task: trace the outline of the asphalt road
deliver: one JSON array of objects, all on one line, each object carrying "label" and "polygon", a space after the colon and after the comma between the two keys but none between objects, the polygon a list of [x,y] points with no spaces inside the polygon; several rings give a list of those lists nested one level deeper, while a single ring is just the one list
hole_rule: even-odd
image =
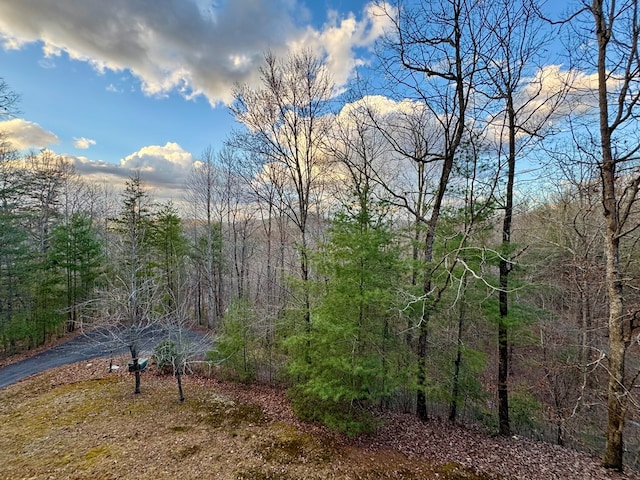
[{"label": "asphalt road", "polygon": [[[57,367],[85,360],[113,355],[119,355],[130,351],[121,340],[112,340],[100,332],[90,332],[89,334],[82,335],[18,362],[0,368],[0,389],[17,382],[32,375]],[[167,334],[159,330],[145,332],[140,341],[140,350],[139,357],[150,356],[155,345],[167,338]],[[190,345],[190,354],[206,353],[211,347],[211,342],[202,333],[186,330],[185,335]]]}]

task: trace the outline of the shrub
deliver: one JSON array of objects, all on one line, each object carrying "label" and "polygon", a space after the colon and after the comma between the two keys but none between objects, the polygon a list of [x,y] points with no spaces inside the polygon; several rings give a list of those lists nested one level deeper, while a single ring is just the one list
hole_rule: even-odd
[{"label": "shrub", "polygon": [[245,383],[250,383],[255,380],[257,373],[257,352],[259,348],[258,338],[254,329],[255,319],[255,314],[250,303],[245,300],[236,300],[230,307],[221,324],[221,332],[216,341],[216,349],[208,354],[208,361],[221,365],[223,373],[229,378],[236,379]]},{"label": "shrub", "polygon": [[175,364],[177,356],[177,350],[174,342],[170,340],[164,340],[155,346],[153,356],[155,362],[159,370],[166,374],[173,374],[175,369]]},{"label": "shrub", "polygon": [[301,387],[292,387],[287,392],[296,415],[303,420],[321,423],[332,430],[344,433],[351,437],[367,433],[373,433],[379,425],[370,410],[359,402],[343,402],[320,398],[306,392]]}]

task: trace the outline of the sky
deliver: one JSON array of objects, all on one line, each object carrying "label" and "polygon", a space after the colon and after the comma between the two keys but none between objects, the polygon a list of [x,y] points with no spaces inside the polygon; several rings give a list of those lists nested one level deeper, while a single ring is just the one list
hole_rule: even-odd
[{"label": "sky", "polygon": [[71,158],[79,173],[96,180],[120,182],[140,168],[143,179],[163,187],[179,189],[190,166],[208,146],[218,151],[234,128],[238,128],[227,108],[235,82],[257,85],[259,67],[267,50],[283,57],[290,46],[303,46],[326,58],[336,84],[343,85],[354,76],[356,66],[365,66],[372,60],[372,46],[384,29],[382,17],[375,15],[374,5],[362,0],[0,0],[0,76],[20,98],[18,115],[0,122],[1,127],[15,147],[24,151],[46,149]]},{"label": "sky", "polygon": [[[179,199],[191,167],[208,147],[218,152],[234,129],[240,128],[227,108],[235,84],[259,85],[259,69],[267,50],[283,58],[292,47],[306,47],[325,60],[337,87],[345,86],[359,70],[374,62],[373,47],[388,25],[371,0],[0,0],[0,77],[20,96],[19,111],[13,118],[0,120],[0,127],[14,146],[23,151],[48,150],[67,157],[86,180],[121,185],[139,170],[144,181],[160,191],[159,197]],[[564,1],[548,3],[556,10],[568,6]]]}]

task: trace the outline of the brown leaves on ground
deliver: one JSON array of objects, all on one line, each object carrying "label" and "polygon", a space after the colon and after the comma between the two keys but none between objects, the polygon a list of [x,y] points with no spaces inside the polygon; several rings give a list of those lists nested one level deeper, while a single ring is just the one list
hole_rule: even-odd
[{"label": "brown leaves on ground", "polygon": [[[0,391],[0,478],[138,479],[283,479],[435,479],[458,480],[515,479],[640,479],[634,472],[623,475],[599,467],[599,459],[551,445],[513,438],[491,438],[481,433],[434,420],[424,424],[411,415],[388,414],[378,434],[351,440],[295,418],[282,391],[264,386],[243,386],[195,376],[184,377],[186,402],[179,403],[175,379],[149,372],[143,374],[141,395],[133,395],[133,378],[123,368],[108,374],[108,360],[101,359],[52,370]],[[126,357],[119,364],[126,366]]]}]

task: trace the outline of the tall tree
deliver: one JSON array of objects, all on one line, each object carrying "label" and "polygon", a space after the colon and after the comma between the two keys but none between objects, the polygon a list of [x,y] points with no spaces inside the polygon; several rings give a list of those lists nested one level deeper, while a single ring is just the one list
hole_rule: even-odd
[{"label": "tall tree", "polygon": [[29,242],[29,231],[22,218],[20,210],[27,187],[27,182],[23,170],[18,167],[18,153],[0,135],[0,300],[0,337],[4,351],[12,354],[21,347],[20,342],[29,337],[29,329],[27,324],[28,284],[29,265],[32,254]]},{"label": "tall tree", "polygon": [[158,290],[157,280],[153,274],[153,264],[151,254],[152,222],[150,198],[138,173],[128,180],[124,191],[119,215],[111,220],[112,226],[112,235],[110,239],[116,257],[107,287],[100,293],[100,300],[104,304],[98,314],[104,317],[105,322],[99,325],[106,336],[106,340],[129,349],[132,361],[132,370],[135,374],[135,388],[134,393],[139,394],[141,381],[139,357],[143,335],[158,324],[157,311],[155,305],[158,299]]},{"label": "tall tree", "polygon": [[182,230],[182,224],[176,208],[171,201],[160,207],[150,227],[150,244],[155,250],[157,257],[156,263],[159,271],[159,286],[161,290],[160,294],[164,300],[163,303],[167,309],[171,310],[175,307],[171,303],[177,298],[181,300],[187,296],[178,294],[177,290],[184,287],[181,282],[185,277],[185,259],[188,252],[188,244]]},{"label": "tall tree", "polygon": [[61,312],[64,308],[63,279],[50,263],[48,258],[51,248],[52,229],[57,225],[61,218],[61,189],[65,181],[72,173],[69,162],[47,150],[36,153],[31,153],[22,158],[20,163],[13,166],[19,170],[21,190],[21,198],[16,211],[20,221],[29,233],[29,244],[32,255],[29,265],[31,276],[31,288],[32,294],[29,303],[31,311],[32,339],[35,344],[45,343],[53,333],[61,333],[60,327],[64,321],[64,316]]},{"label": "tall tree", "polygon": [[[207,328],[216,329],[216,319],[222,314],[221,283],[221,247],[221,217],[215,213],[219,212],[221,183],[220,174],[216,161],[216,155],[212,147],[207,147],[202,154],[200,160],[195,164],[190,176],[187,187],[186,197],[194,208],[194,217],[197,222],[204,221],[204,233],[202,237],[198,224],[194,225],[198,278],[196,293],[197,301],[197,312],[200,319],[203,315],[202,298],[206,299],[204,310]],[[201,294],[204,288],[205,294]]]},{"label": "tall tree", "polygon": [[220,152],[219,161],[222,188],[221,203],[221,215],[228,230],[227,235],[227,242],[232,260],[230,264],[230,276],[229,281],[231,302],[237,298],[250,298],[249,261],[254,252],[254,246],[252,241],[253,233],[259,227],[255,221],[255,208],[251,202],[253,199],[249,194],[250,189],[238,171],[240,160],[237,156],[237,152],[230,148],[225,148]]},{"label": "tall tree", "polygon": [[631,330],[636,313],[627,311],[625,307],[625,290],[636,286],[628,284],[621,261],[623,254],[623,239],[638,228],[638,223],[629,223],[638,195],[640,180],[636,165],[640,144],[638,133],[638,108],[640,100],[640,58],[639,51],[640,29],[639,4],[638,0],[625,0],[621,2],[605,0],[593,0],[587,8],[590,12],[593,20],[592,26],[585,34],[585,41],[595,41],[598,95],[599,133],[597,137],[600,154],[597,158],[602,186],[602,203],[604,219],[606,282],[609,311],[608,322],[609,344],[608,422],[603,463],[605,467],[622,471],[624,450],[623,433],[629,398],[630,379],[625,375],[625,358],[631,335]]},{"label": "tall tree", "polygon": [[[290,276],[290,258],[293,249],[291,229],[287,214],[287,201],[284,188],[288,174],[282,169],[273,164],[266,168],[267,161],[263,156],[248,152],[235,164],[234,173],[242,179],[243,203],[251,208],[250,221],[253,229],[253,234],[265,240],[258,244],[257,252],[260,256],[252,260],[249,264],[256,277],[252,305],[258,318],[261,318],[261,339],[268,365],[269,379],[280,366],[276,349],[276,331],[283,314],[292,301],[287,288],[287,280]],[[240,226],[241,237],[246,237],[247,228]],[[244,214],[239,214],[240,220]],[[249,318],[241,316],[236,318]],[[247,304],[242,302],[237,305]]]},{"label": "tall tree", "polygon": [[524,159],[533,146],[543,136],[543,129],[548,129],[547,121],[553,114],[556,106],[562,97],[562,89],[549,92],[545,84],[545,72],[539,66],[545,53],[544,48],[549,39],[544,33],[542,20],[537,13],[537,3],[532,0],[501,0],[490,3],[486,10],[482,27],[487,34],[485,47],[481,52],[486,69],[487,85],[482,90],[489,100],[488,109],[488,134],[496,149],[498,167],[504,178],[504,192],[500,195],[501,205],[504,212],[502,223],[502,240],[499,261],[498,369],[498,394],[499,432],[504,435],[510,435],[508,382],[509,370],[509,325],[510,275],[515,264],[512,234],[514,229],[516,175],[518,162]]},{"label": "tall tree", "polygon": [[430,113],[430,120],[434,125],[438,141],[431,143],[416,161],[426,164],[437,164],[438,177],[433,188],[431,205],[420,218],[426,232],[422,243],[423,255],[422,289],[424,306],[418,325],[417,353],[419,358],[418,368],[417,413],[420,419],[428,418],[426,393],[427,379],[427,353],[429,330],[429,318],[438,299],[433,289],[434,259],[434,241],[456,157],[466,133],[467,121],[478,70],[482,68],[482,59],[479,55],[479,49],[484,41],[479,37],[483,31],[479,22],[478,12],[481,2],[465,0],[449,0],[438,2],[423,0],[419,1],[398,1],[382,5],[393,27],[386,37],[381,59],[386,75],[398,85],[400,95],[413,95]]},{"label": "tall tree", "polygon": [[53,229],[51,243],[51,249],[48,254],[49,262],[53,268],[61,270],[65,280],[66,305],[67,317],[67,331],[74,331],[81,317],[81,304],[88,301],[104,266],[103,248],[91,219],[81,214],[73,214],[67,224],[60,224]]},{"label": "tall tree", "polygon": [[192,323],[190,312],[190,296],[188,276],[188,265],[189,243],[183,232],[182,224],[175,205],[170,201],[159,208],[151,225],[151,234],[150,243],[154,253],[154,276],[158,287],[156,304],[153,309],[159,313],[159,320],[165,339],[154,348],[154,356],[159,368],[169,368],[176,378],[180,403],[184,400],[182,376],[195,356],[206,350],[205,346],[210,347],[209,342],[196,342],[188,335],[188,330]]},{"label": "tall tree", "polygon": [[264,170],[277,169],[283,172],[283,182],[280,186],[286,214],[298,231],[299,269],[303,287],[303,312],[305,328],[310,326],[310,302],[307,284],[310,275],[309,266],[309,233],[311,208],[321,195],[324,172],[327,164],[323,149],[327,140],[329,120],[326,116],[329,107],[328,103],[334,93],[333,84],[321,60],[307,51],[291,53],[286,59],[280,60],[270,53],[265,55],[265,62],[260,71],[261,87],[255,88],[245,85],[236,89],[231,110],[237,120],[247,128],[233,137],[232,145],[264,161]]}]

